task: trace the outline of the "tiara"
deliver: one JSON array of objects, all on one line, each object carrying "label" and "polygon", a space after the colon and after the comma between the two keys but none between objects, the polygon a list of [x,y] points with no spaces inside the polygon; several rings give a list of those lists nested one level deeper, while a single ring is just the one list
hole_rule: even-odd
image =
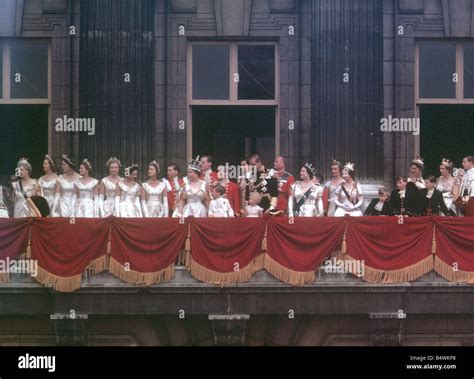
[{"label": "tiara", "polygon": [[201,172],[201,168],[200,157],[199,154],[195,159],[191,159],[189,162],[188,169],[195,170]]},{"label": "tiara", "polygon": [[87,158],[84,158],[81,163],[81,164],[86,165],[89,169],[91,168],[91,164],[88,160]]},{"label": "tiara", "polygon": [[49,154],[46,154],[44,157],[44,159],[46,159],[53,163],[55,162],[53,160]]},{"label": "tiara", "polygon": [[157,160],[153,160],[153,161],[149,163],[149,165],[153,165],[157,167],[158,171],[160,171],[160,165],[155,161]]},{"label": "tiara", "polygon": [[316,170],[311,163],[307,162],[308,163],[305,163],[303,167],[304,167],[309,170],[312,173],[313,177],[316,173]]},{"label": "tiara", "polygon": [[127,167],[126,166],[124,172],[126,177],[130,176],[131,171],[136,168],[137,170],[138,168],[138,163],[137,165],[136,163],[131,165]]},{"label": "tiara", "polygon": [[355,170],[355,166],[354,163],[350,162],[346,162],[344,166],[344,169],[346,169],[350,171],[354,171]]},{"label": "tiara", "polygon": [[67,164],[71,165],[75,165],[75,163],[69,158],[68,157],[66,154],[62,154],[62,160],[66,162]]},{"label": "tiara", "polygon": [[20,158],[17,164],[17,167],[19,167],[23,165],[27,167],[31,170],[31,165],[29,161],[28,162],[28,158],[23,157],[21,158]]},{"label": "tiara", "polygon": [[341,163],[341,162],[333,158],[331,160],[331,166],[334,165],[339,165],[340,167]]},{"label": "tiara", "polygon": [[416,156],[412,161],[411,163],[414,164],[420,165],[422,167],[424,166],[424,162],[422,158],[420,156]]},{"label": "tiara", "polygon": [[109,167],[111,163],[115,163],[114,162],[118,163],[119,166],[121,166],[121,163],[119,159],[115,157],[111,157],[107,160],[106,165],[106,167]]},{"label": "tiara", "polygon": [[453,168],[453,164],[449,159],[443,158],[441,162],[441,165],[445,166],[446,168],[451,169]]}]

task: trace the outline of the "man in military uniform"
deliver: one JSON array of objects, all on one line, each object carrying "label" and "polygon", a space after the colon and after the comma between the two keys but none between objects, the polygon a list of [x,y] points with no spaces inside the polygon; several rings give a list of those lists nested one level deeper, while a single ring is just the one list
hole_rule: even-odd
[{"label": "man in military uniform", "polygon": [[252,178],[250,185],[250,192],[257,192],[262,195],[261,201],[258,205],[268,214],[273,216],[279,213],[277,209],[278,189],[278,182],[276,178],[272,177],[272,173],[267,169],[263,165],[260,158],[256,153],[249,158],[249,166],[255,167],[257,173],[256,178]]},{"label": "man in military uniform", "polygon": [[282,216],[287,213],[288,206],[288,202],[290,194],[291,185],[295,183],[295,179],[293,175],[286,171],[286,161],[284,157],[279,156],[274,159],[274,176],[278,182],[278,190],[277,209]]}]

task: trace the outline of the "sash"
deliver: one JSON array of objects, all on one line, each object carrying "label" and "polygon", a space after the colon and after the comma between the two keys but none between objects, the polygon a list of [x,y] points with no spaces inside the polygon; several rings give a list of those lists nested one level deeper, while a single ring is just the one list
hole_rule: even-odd
[{"label": "sash", "polygon": [[312,185],[303,195],[301,199],[299,200],[295,206],[294,215],[298,216],[301,207],[307,199],[311,193]]}]

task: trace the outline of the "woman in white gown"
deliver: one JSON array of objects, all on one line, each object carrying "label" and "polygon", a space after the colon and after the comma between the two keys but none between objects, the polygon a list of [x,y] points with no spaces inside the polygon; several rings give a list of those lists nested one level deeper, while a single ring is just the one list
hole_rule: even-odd
[{"label": "woman in white gown", "polygon": [[328,204],[327,216],[334,216],[336,208],[335,200],[336,196],[336,191],[344,181],[342,177],[342,173],[343,167],[341,163],[336,160],[332,160],[331,165],[331,170],[332,178],[325,183],[324,186],[327,192]]},{"label": "woman in white gown", "polygon": [[320,217],[324,215],[322,197],[324,189],[320,184],[314,182],[313,179],[316,173],[311,163],[306,163],[300,170],[300,180],[291,185],[291,191],[288,205],[289,217],[299,216],[300,217]]},{"label": "woman in white gown", "polygon": [[447,208],[455,213],[456,213],[456,208],[454,203],[455,195],[455,179],[452,175],[452,173],[454,166],[452,162],[443,158],[440,164],[439,168],[441,176],[438,177],[436,183],[436,189],[442,192],[443,198]]},{"label": "woman in white gown", "polygon": [[108,217],[114,215],[115,211],[115,196],[117,184],[123,180],[119,175],[121,164],[120,160],[115,157],[110,157],[106,164],[109,172],[108,176],[102,179],[99,185],[99,193],[98,197],[99,201],[99,207],[100,217]]},{"label": "woman in white gown", "polygon": [[[39,178],[38,182],[41,186],[44,198],[47,200],[48,205],[51,210],[53,209],[55,195],[56,193],[56,185],[58,177],[57,172],[57,167],[54,161],[49,155],[45,155],[43,162],[43,169],[45,174]],[[49,217],[55,217],[52,213]]]},{"label": "woman in white gown", "polygon": [[115,217],[134,218],[143,217],[140,206],[141,186],[137,183],[138,173],[138,165],[135,164],[125,169],[124,180],[117,183],[115,197]]},{"label": "woman in white gown", "polygon": [[201,173],[200,163],[197,159],[193,159],[188,166],[187,175],[187,180],[185,181],[185,185],[182,191],[180,198],[179,208],[177,216],[180,217],[187,217],[191,216],[198,217],[207,217],[207,209],[209,201],[209,196],[206,189],[206,182],[198,178]]},{"label": "woman in white gown", "polygon": [[80,163],[79,173],[82,177],[75,182],[73,201],[75,205],[74,217],[91,218],[99,217],[98,196],[97,186],[98,184],[98,180],[92,177],[92,168],[90,163],[86,158]]},{"label": "woman in white gown", "polygon": [[41,186],[37,180],[30,177],[32,169],[31,165],[26,158],[21,158],[17,165],[16,175],[19,176],[19,180],[13,183],[14,195],[14,218],[31,217],[33,216],[27,203],[27,198],[34,196],[42,196]]},{"label": "woman in white gown", "polygon": [[342,176],[345,182],[340,185],[335,194],[335,203],[337,207],[335,213],[335,217],[342,217],[346,215],[355,216],[363,216],[362,208],[363,200],[363,194],[361,186],[359,183],[354,181],[355,173],[354,164],[349,162],[345,164],[342,172]]},{"label": "woman in white gown", "polygon": [[164,217],[168,217],[168,201],[166,184],[158,179],[159,172],[160,172],[158,163],[155,160],[148,164],[148,181],[142,184],[141,197],[143,216],[147,218]]},{"label": "woman in white gown", "polygon": [[75,183],[81,176],[74,171],[76,166],[74,162],[67,157],[67,155],[62,155],[62,166],[63,174],[58,177],[56,185],[56,191],[52,213],[56,217],[73,217],[75,204],[73,202]]}]

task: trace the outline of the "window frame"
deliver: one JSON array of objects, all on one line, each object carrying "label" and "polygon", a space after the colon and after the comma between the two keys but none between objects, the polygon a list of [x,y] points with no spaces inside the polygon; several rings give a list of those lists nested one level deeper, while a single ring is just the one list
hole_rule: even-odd
[{"label": "window frame", "polygon": [[[464,41],[445,39],[421,39],[416,41],[415,50],[415,104],[422,104],[474,104],[474,98],[464,98],[464,43],[473,41]],[[456,46],[455,61],[455,71],[458,75],[458,80],[455,84],[455,98],[424,98],[420,97],[420,43],[425,42],[454,42]]]},{"label": "window frame", "polygon": [[[0,104],[44,104],[48,105],[51,104],[51,94],[52,90],[51,85],[52,81],[51,72],[52,59],[51,58],[51,44],[49,40],[45,39],[3,39],[2,37],[1,42],[2,42],[1,47],[3,50],[3,72],[0,73],[3,77],[3,85],[0,89],[2,92],[2,96],[0,99]],[[25,42],[35,42],[35,41],[47,43],[47,70],[48,74],[47,83],[47,98],[12,98],[11,95],[11,45],[18,42],[20,43]]]},{"label": "window frame", "polygon": [[[189,41],[187,48],[187,64],[188,86],[187,90],[188,104],[192,106],[195,105],[270,105],[277,106],[279,103],[279,72],[280,68],[279,61],[279,54],[278,43],[272,40],[246,41],[224,40],[217,41],[213,40],[202,40],[198,41]],[[262,100],[254,99],[238,100],[238,82],[234,82],[233,77],[235,73],[238,73],[238,45],[269,45],[274,46],[275,72],[275,90],[274,99],[270,99]],[[224,100],[208,99],[204,100],[193,99],[193,66],[192,47],[195,45],[228,45],[230,49],[229,89],[229,100]]]}]

